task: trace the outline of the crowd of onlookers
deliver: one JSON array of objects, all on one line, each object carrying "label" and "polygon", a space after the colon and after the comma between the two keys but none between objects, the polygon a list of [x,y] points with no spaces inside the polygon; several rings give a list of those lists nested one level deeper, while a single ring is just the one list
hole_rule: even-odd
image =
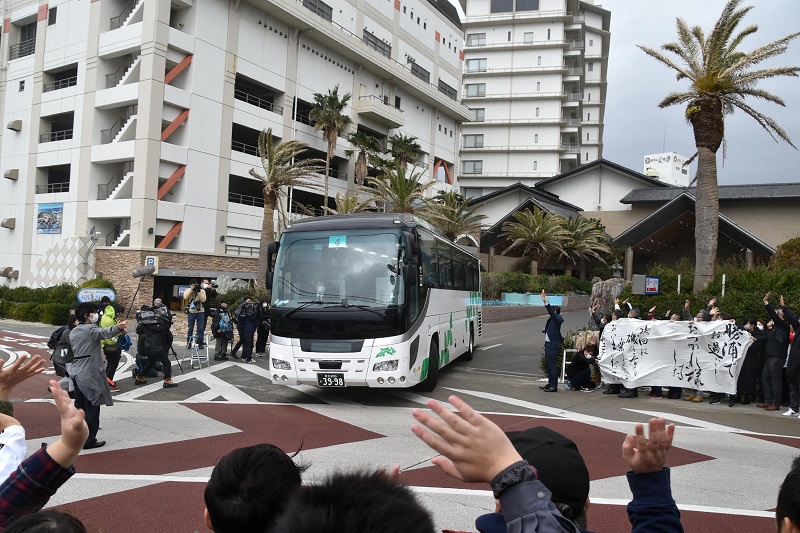
[{"label": "crowd of onlookers", "polygon": [[[797,315],[781,295],[779,308],[773,307],[768,292],[763,299],[766,318],[748,318],[739,325],[753,340],[740,364],[736,393],[727,395],[728,406],[755,403],[757,407],[772,412],[781,410],[782,405],[789,408],[781,414],[800,418],[800,342],[795,342],[796,334],[800,329]],[[580,348],[568,366],[568,387],[576,390],[593,391],[599,382],[598,357],[598,340],[607,324],[621,318],[648,320],[658,320],[706,322],[715,320],[732,321],[731,317],[718,308],[716,299],[711,299],[706,306],[694,313],[691,309],[691,301],[687,299],[681,313],[666,312],[662,317],[657,315],[655,306],[651,308],[644,314],[626,300],[622,302],[616,299],[612,313],[606,314],[599,312],[596,305],[589,309],[590,316],[598,332],[598,337],[589,336],[585,345]],[[649,398],[683,399],[684,401],[703,402],[706,396],[711,404],[718,404],[725,400],[725,394],[690,390],[684,393],[682,387],[669,387],[666,395],[660,386],[650,387]],[[621,398],[633,398],[638,396],[638,389],[628,389],[618,384],[608,384],[602,394],[614,394]]]}]

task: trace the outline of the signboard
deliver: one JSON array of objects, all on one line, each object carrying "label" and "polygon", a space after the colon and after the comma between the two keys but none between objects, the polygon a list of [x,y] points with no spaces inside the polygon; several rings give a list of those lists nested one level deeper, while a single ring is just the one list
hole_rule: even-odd
[{"label": "signboard", "polygon": [[37,217],[36,222],[37,234],[58,234],[62,233],[63,214],[63,203],[49,203],[45,204],[38,204],[37,209]]},{"label": "signboard", "polygon": [[656,295],[660,294],[660,288],[659,290],[660,282],[660,277],[656,276],[646,276],[645,287],[645,295]]},{"label": "signboard", "polygon": [[731,394],[736,392],[738,376],[752,340],[750,334],[728,321],[699,322],[620,319],[606,324],[599,345],[599,365],[603,379],[607,383],[619,383],[629,388],[644,386],[675,386]]},{"label": "signboard", "polygon": [[158,257],[156,256],[146,256],[145,259],[145,267],[152,266],[153,266],[155,270],[153,272],[154,276],[158,274]]},{"label": "signboard", "polygon": [[98,288],[87,288],[79,290],[77,297],[79,302],[93,302],[100,301],[104,296],[108,296],[112,302],[116,300],[116,293],[112,289]]},{"label": "signboard", "polygon": [[180,285],[176,286],[176,290],[177,289],[174,295],[176,297],[183,298],[186,291],[190,289],[190,285]]}]

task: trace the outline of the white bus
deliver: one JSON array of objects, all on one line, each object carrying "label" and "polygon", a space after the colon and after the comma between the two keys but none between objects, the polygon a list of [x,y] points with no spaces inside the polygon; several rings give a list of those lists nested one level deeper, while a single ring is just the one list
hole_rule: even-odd
[{"label": "white bus", "polygon": [[284,231],[279,242],[269,244],[268,260],[275,267],[268,272],[266,283],[272,289],[270,371],[273,384],[330,387],[361,386],[395,388],[416,386],[427,391],[435,389],[440,369],[457,358],[472,359],[475,344],[481,335],[480,264],[476,257],[450,241],[424,221],[407,214],[381,214],[371,213],[309,218],[293,224]]}]

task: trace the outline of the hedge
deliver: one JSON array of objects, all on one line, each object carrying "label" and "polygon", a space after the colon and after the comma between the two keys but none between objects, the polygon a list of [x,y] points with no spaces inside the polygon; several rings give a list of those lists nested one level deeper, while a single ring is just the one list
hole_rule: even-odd
[{"label": "hedge", "polygon": [[482,294],[484,299],[491,300],[499,300],[502,293],[540,293],[543,289],[550,294],[566,294],[578,292],[591,293],[591,281],[581,281],[572,276],[555,276],[541,275],[535,276],[517,271],[482,273]]},{"label": "hedge", "polygon": [[97,278],[86,282],[79,287],[68,284],[60,284],[52,287],[38,288],[34,289],[23,286],[12,288],[5,286],[0,286],[0,318],[9,318],[22,321],[35,322],[40,322],[57,325],[66,324],[71,309],[77,305],[77,294],[80,288],[108,288],[113,290],[114,286],[108,279]]}]

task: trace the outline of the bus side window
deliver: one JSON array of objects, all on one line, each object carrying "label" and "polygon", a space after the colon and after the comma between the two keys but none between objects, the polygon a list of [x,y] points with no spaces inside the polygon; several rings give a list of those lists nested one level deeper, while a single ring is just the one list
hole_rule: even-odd
[{"label": "bus side window", "polygon": [[435,240],[430,236],[424,232],[419,232],[419,241],[421,260],[423,272],[423,283],[428,286],[433,287],[438,286],[438,266],[436,260]]}]

